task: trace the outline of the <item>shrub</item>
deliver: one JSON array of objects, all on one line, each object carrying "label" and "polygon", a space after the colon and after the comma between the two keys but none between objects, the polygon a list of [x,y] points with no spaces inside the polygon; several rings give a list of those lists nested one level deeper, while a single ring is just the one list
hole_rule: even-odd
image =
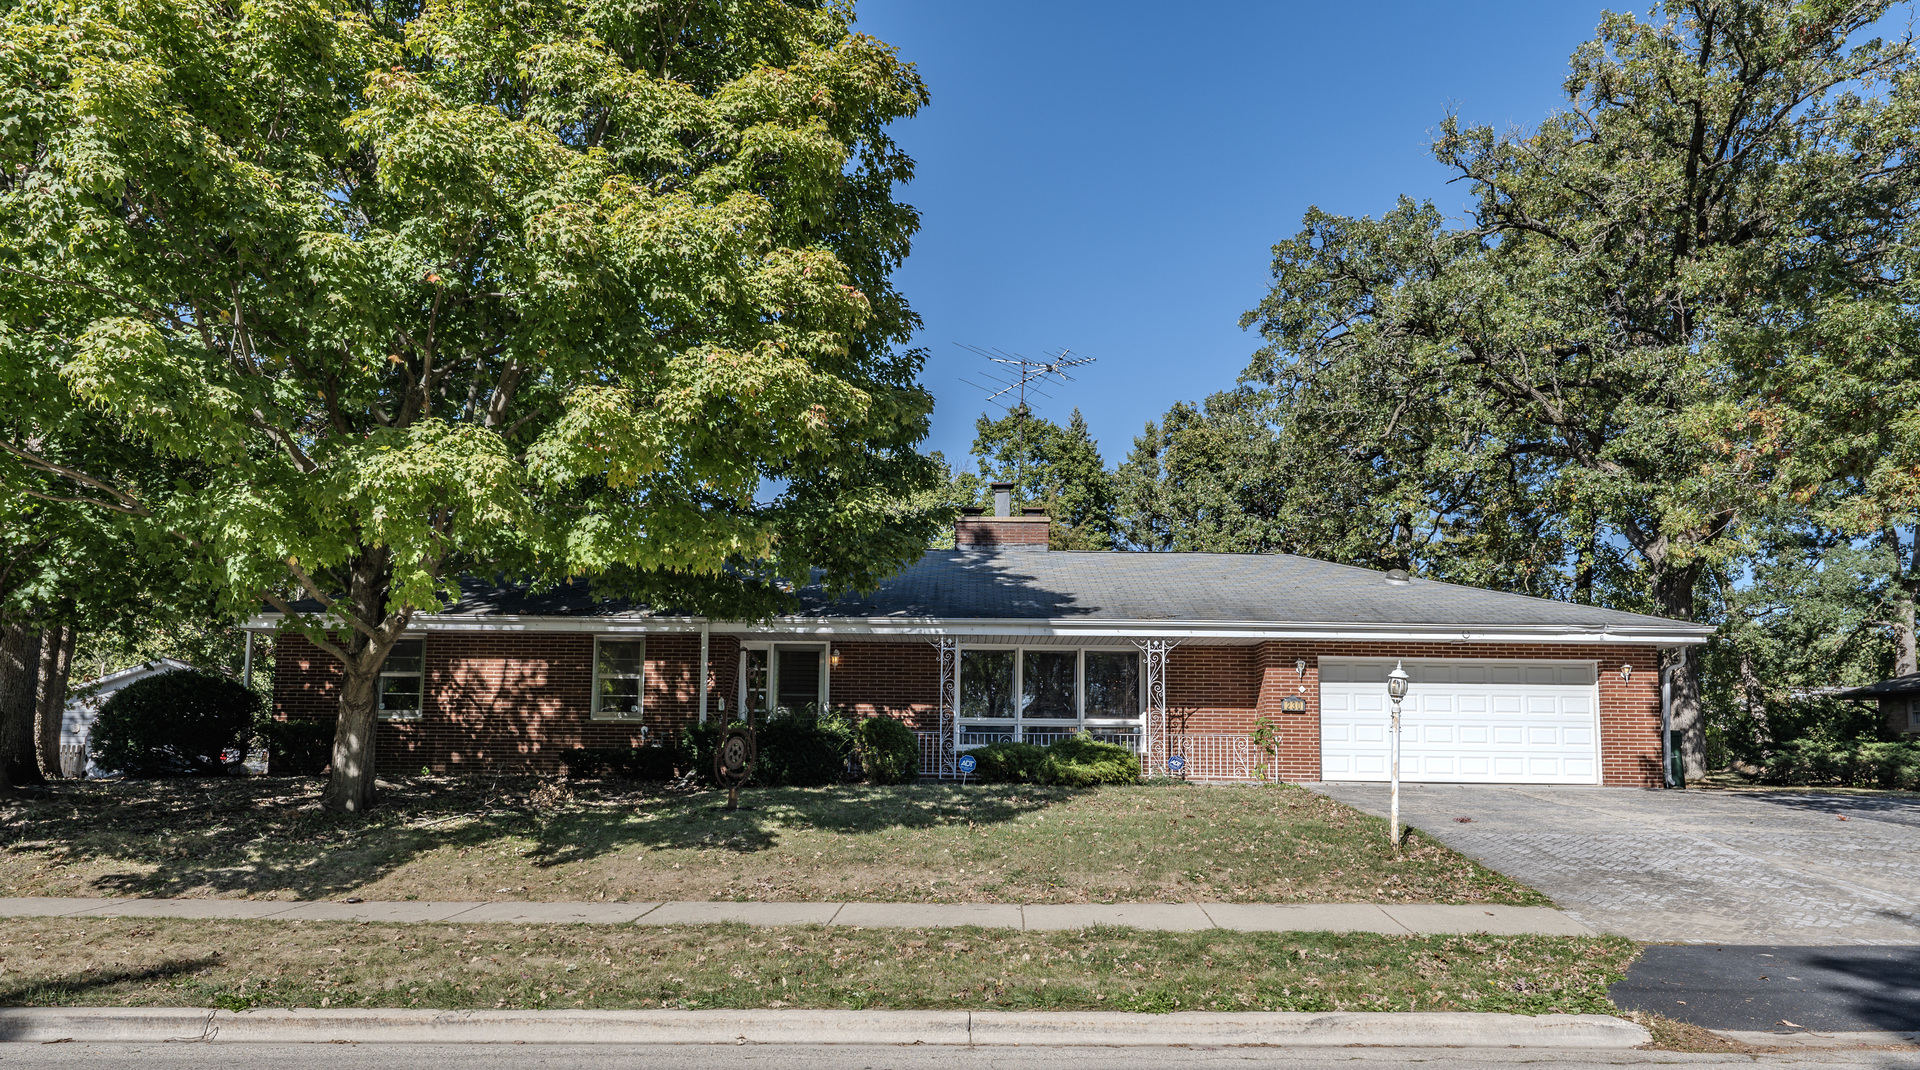
[{"label": "shrub", "polygon": [[99,766],[133,777],[199,776],[220,775],[227,771],[226,752],[246,750],[260,707],[260,696],[237,681],[210,673],[183,670],[142,678],[112,694],[103,705],[90,733],[91,751]]},{"label": "shrub", "polygon": [[840,783],[852,779],[851,764],[855,754],[853,725],[846,718],[832,714],[821,716],[807,711],[772,717],[759,730],[757,737],[757,760],[754,781],[764,786],[808,787]]},{"label": "shrub", "polygon": [[284,721],[263,718],[257,727],[266,747],[268,758],[268,774],[276,776],[317,776],[325,772],[331,760],[331,751],[336,726],[332,720],[289,719]]},{"label": "shrub", "polygon": [[1139,778],[1139,758],[1131,749],[1118,745],[1098,742],[1083,733],[1046,746],[1024,743],[1002,742],[973,749],[969,752],[977,759],[976,774],[988,782],[1012,782],[1081,787],[1107,783],[1135,783]]},{"label": "shrub", "polygon": [[911,728],[891,717],[877,716],[858,722],[855,741],[858,757],[867,780],[874,784],[902,784],[915,782],[920,774],[919,740]]},{"label": "shrub", "polygon": [[1124,746],[1096,741],[1084,733],[1074,737],[1060,740],[1047,747],[1046,783],[1068,786],[1089,786],[1097,784],[1120,784],[1133,783],[1139,779],[1140,759],[1134,751]]},{"label": "shrub", "polygon": [[617,747],[575,748],[560,754],[560,760],[572,778],[605,778],[644,781],[665,781],[673,778],[680,763],[680,752],[674,748],[658,745],[641,747]]},{"label": "shrub", "polygon": [[712,784],[714,755],[721,732],[731,724],[741,723],[716,721],[691,724],[682,729],[679,742],[679,751],[688,768],[704,783]]},{"label": "shrub", "polygon": [[1011,783],[1044,783],[1047,748],[1033,744],[1013,742],[999,742],[971,749],[969,753],[976,759],[976,775],[986,782]]},{"label": "shrub", "polygon": [[1767,782],[1786,785],[1832,785],[1891,789],[1920,790],[1920,740],[1882,741],[1833,741],[1817,739],[1801,739],[1780,745],[1764,762],[1761,778]]}]

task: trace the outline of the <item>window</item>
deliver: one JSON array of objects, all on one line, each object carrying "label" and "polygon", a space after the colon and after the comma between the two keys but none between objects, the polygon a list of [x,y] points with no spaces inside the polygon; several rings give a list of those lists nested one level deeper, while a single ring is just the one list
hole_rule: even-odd
[{"label": "window", "polygon": [[826,709],[828,690],[826,647],[822,644],[776,644],[764,647],[750,647],[742,651],[742,716],[751,715],[757,722],[781,711],[796,713],[806,710],[819,711]]},{"label": "window", "polygon": [[596,719],[637,720],[641,718],[643,710],[645,656],[644,639],[599,639],[596,643],[595,671],[592,714]]},{"label": "window", "polygon": [[395,643],[382,666],[378,686],[377,717],[383,721],[414,720],[420,718],[423,706],[423,639],[404,639]]},{"label": "window", "polygon": [[1920,731],[1920,699],[1909,699],[1908,730]]},{"label": "window", "polygon": [[1014,739],[1045,744],[1085,729],[1101,740],[1129,745],[1136,743],[1143,703],[1139,657],[1136,651],[980,648],[961,650],[959,669],[961,746],[969,746]]}]

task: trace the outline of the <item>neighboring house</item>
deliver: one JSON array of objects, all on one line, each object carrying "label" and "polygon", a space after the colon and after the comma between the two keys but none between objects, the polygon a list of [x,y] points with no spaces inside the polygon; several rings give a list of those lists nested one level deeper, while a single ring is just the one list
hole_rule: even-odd
[{"label": "neighboring house", "polygon": [[1839,692],[1837,697],[1865,701],[1877,701],[1889,729],[1894,732],[1920,736],[1920,673],[1914,673]]},{"label": "neighboring house", "polygon": [[[1656,785],[1662,784],[1660,649],[1705,642],[1707,626],[1423,580],[1293,556],[1184,553],[1047,552],[1047,517],[1007,515],[1003,496],[998,516],[961,516],[954,550],[934,550],[870,594],[832,598],[810,588],[793,614],[760,624],[710,620],[592,599],[582,584],[542,593],[469,583],[447,612],[420,616],[384,668],[377,763],[382,770],[557,769],[557,754],[575,746],[633,746],[662,741],[692,721],[807,706],[902,718],[922,734],[923,774],[953,777],[965,748],[997,740],[1051,741],[1080,730],[1136,748],[1146,771],[1210,779],[1250,779],[1261,762],[1248,737],[1259,717],[1277,724],[1281,749],[1268,774],[1292,781],[1386,779],[1388,755],[1386,673],[1402,661],[1414,679],[1404,707],[1403,777],[1428,782]],[[338,663],[295,632],[277,636],[274,706],[277,717],[332,718],[338,701]],[[250,628],[275,630],[279,614],[264,614]]]},{"label": "neighboring house", "polygon": [[115,692],[139,680],[168,672],[195,669],[192,665],[172,659],[159,659],[141,663],[88,682],[74,685],[63,711],[60,748],[62,776],[72,778],[111,775],[114,771],[100,769],[92,760],[88,744],[93,723],[107,699]]}]

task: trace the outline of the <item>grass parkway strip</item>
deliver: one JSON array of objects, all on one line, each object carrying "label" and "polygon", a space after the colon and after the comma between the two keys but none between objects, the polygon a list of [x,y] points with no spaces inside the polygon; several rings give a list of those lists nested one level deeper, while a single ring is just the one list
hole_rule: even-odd
[{"label": "grass parkway strip", "polygon": [[1636,953],[1633,943],[1614,937],[1434,936],[1311,933],[1155,932],[1113,928],[1036,932],[968,928],[918,929],[470,925],[38,918],[0,920],[0,1006],[322,1007],[779,1009],[786,1008],[1184,1011],[1188,1010],[1614,1012],[1606,994]]}]

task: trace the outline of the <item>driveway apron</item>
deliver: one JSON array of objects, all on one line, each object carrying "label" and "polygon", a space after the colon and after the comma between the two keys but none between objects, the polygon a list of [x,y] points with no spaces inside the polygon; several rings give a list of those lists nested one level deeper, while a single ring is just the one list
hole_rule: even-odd
[{"label": "driveway apron", "polygon": [[[1812,945],[1920,944],[1920,798],[1775,791],[1653,791],[1626,788],[1416,784],[1402,786],[1402,818],[1437,840],[1547,895],[1568,914],[1602,931],[1646,942]],[[1328,783],[1307,786],[1371,814],[1386,815],[1388,792],[1385,784]]]}]

